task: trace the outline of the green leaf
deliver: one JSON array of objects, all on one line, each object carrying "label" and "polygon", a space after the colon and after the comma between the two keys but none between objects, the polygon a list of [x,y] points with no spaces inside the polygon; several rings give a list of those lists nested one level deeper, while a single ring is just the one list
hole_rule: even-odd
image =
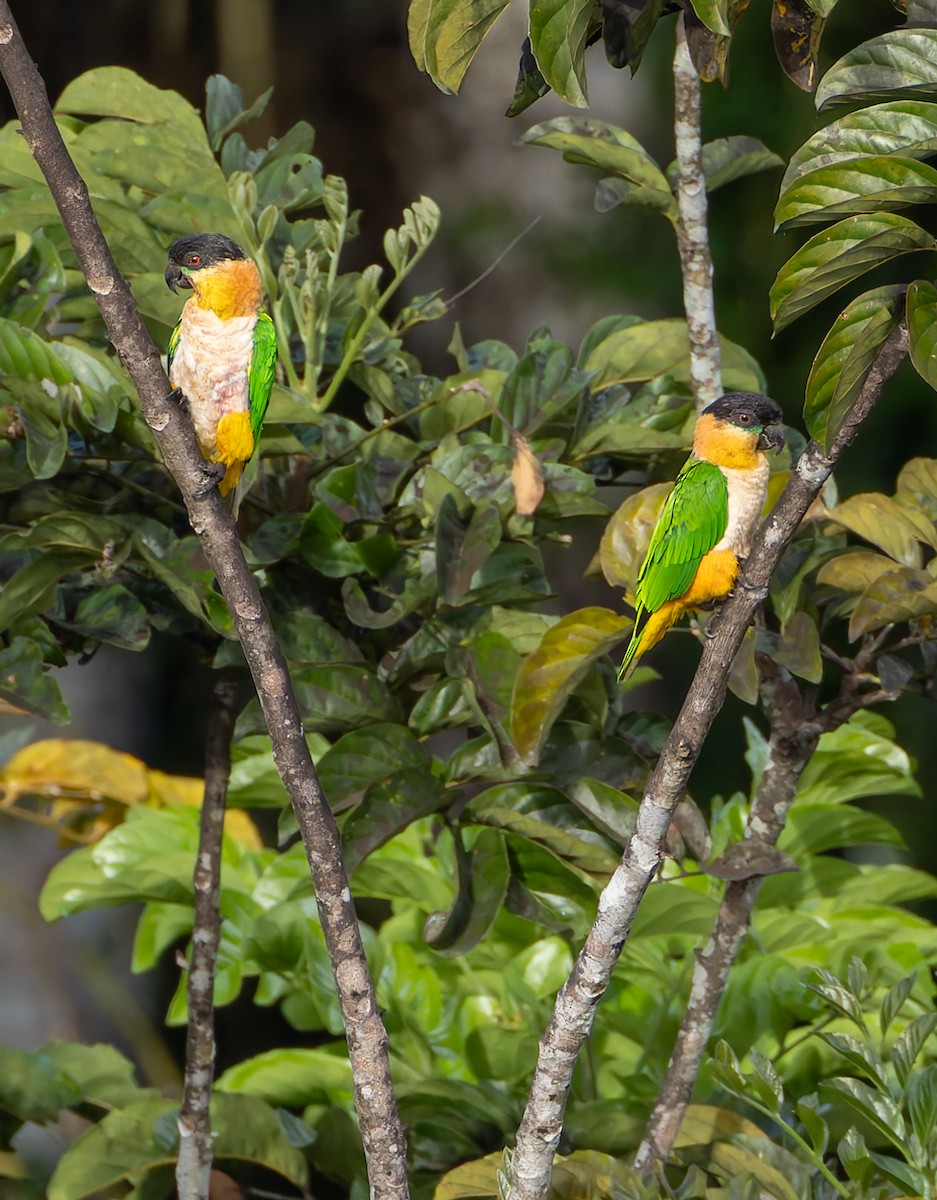
[{"label": "green leaf", "polygon": [[829,1143],[830,1131],[827,1123],[820,1112],[820,1102],[815,1092],[801,1098],[796,1104],[796,1112],[809,1138],[814,1150],[821,1159],[825,1156]]},{"label": "green leaf", "polygon": [[817,573],[817,582],[853,593],[861,593],[873,582],[886,573],[894,570],[894,561],[884,555],[869,551],[854,551],[839,555],[826,562]]},{"label": "green leaf", "polygon": [[937,197],[937,170],[923,162],[897,155],[878,155],[844,160],[820,167],[798,177],[780,196],[775,211],[775,227],[778,231],[805,224],[832,220],[842,216],[902,208],[915,204],[932,203]]},{"label": "green leaf", "polygon": [[465,74],[479,46],[493,23],[508,4],[508,0],[436,0],[411,0],[408,16],[409,45],[418,69],[427,73],[443,92],[458,92]]},{"label": "green leaf", "polygon": [[917,981],[917,974],[912,974],[901,979],[891,987],[882,1001],[879,1018],[880,1030],[883,1038],[886,1036],[894,1020],[910,995]]},{"label": "green leaf", "polygon": [[545,80],[561,100],[578,107],[585,107],[588,102],[584,56],[593,8],[592,0],[531,0],[529,18],[529,33],[533,55]]},{"label": "green leaf", "polygon": [[[784,160],[765,146],[760,140],[749,136],[737,135],[711,141],[704,144],[702,150],[704,176],[708,193],[740,178],[784,165]],[[672,163],[667,169],[667,178],[673,183],[676,178],[676,164]]]},{"label": "green leaf", "polygon": [[840,314],[818,350],[806,384],[804,419],[808,433],[828,450],[846,422],[871,368],[885,342],[900,322],[902,289],[898,284],[869,290],[850,302]]},{"label": "green leaf", "polygon": [[519,115],[538,99],[545,95],[550,89],[541,72],[532,53],[529,35],[523,41],[518,67],[518,72],[513,99],[505,112],[505,116],[511,118]]},{"label": "green leaf", "polygon": [[96,1125],[87,1130],[72,1143],[59,1161],[48,1186],[48,1200],[80,1200],[109,1188],[137,1180],[143,1172],[160,1164],[171,1164],[175,1158],[174,1147],[167,1146],[160,1135],[163,1121],[179,1108],[173,1100],[156,1097],[147,1097],[109,1113]]},{"label": "green leaf", "polygon": [[889,1090],[889,1084],[881,1056],[870,1042],[850,1034],[821,1031],[819,1035],[828,1046],[847,1061],[850,1066],[861,1075],[869,1077],[881,1092],[887,1094]]},{"label": "green leaf", "polygon": [[511,735],[518,752],[527,763],[536,762],[551,728],[571,693],[594,661],[623,639],[632,625],[629,619],[602,608],[587,608],[565,616],[545,633],[538,649],[522,660],[515,683],[510,716]]},{"label": "green leaf", "polygon": [[81,1091],[67,1071],[43,1050],[30,1053],[4,1046],[0,1050],[0,1111],[5,1121],[11,1115],[19,1122],[54,1123],[59,1120],[62,1109],[77,1104],[81,1097]]},{"label": "green leaf", "polygon": [[221,1093],[238,1093],[262,1098],[270,1104],[293,1108],[300,1108],[313,1103],[332,1103],[345,1107],[350,1106],[353,1094],[350,1066],[342,1048],[336,1054],[324,1049],[292,1048],[272,1050],[244,1060],[222,1073],[214,1086]]},{"label": "green leaf", "polygon": [[447,806],[448,797],[441,780],[431,772],[425,758],[419,765],[397,769],[371,786],[362,801],[342,824],[342,838],[347,869],[351,873],[371,853],[416,820]]},{"label": "green leaf", "polygon": [[710,31],[716,34],[728,37],[732,33],[728,20],[728,12],[729,0],[691,0],[693,9],[700,20]]},{"label": "green leaf", "polygon": [[816,92],[815,101],[818,112],[838,104],[885,99],[897,99],[903,96],[922,99],[937,97],[937,83],[934,76],[933,64],[937,55],[937,30],[924,27],[894,30],[865,42],[839,59],[824,76]]},{"label": "green leaf", "polygon": [[[394,721],[398,714],[394,699],[385,684],[370,670],[353,664],[330,664],[303,668],[293,673],[293,682],[307,732],[339,732],[377,722]],[[238,734],[262,732],[266,729],[258,706],[253,700],[239,720]]]},{"label": "green leaf", "polygon": [[887,154],[900,154],[910,158],[927,158],[937,154],[937,104],[908,100],[861,108],[829,124],[812,135],[792,156],[781,183],[782,194],[799,177],[815,169],[848,159]]},{"label": "green leaf", "polygon": [[64,1041],[52,1041],[44,1045],[37,1054],[50,1061],[70,1079],[79,1091],[82,1103],[107,1110],[124,1105],[131,1099],[141,1096],[141,1089],[136,1082],[134,1064],[111,1045],[103,1044],[86,1045]]},{"label": "green leaf", "polygon": [[318,762],[318,774],[331,805],[336,806],[397,770],[409,767],[426,771],[429,765],[426,753],[418,739],[402,725],[379,723],[349,732],[338,739]]},{"label": "green leaf", "polygon": [[797,859],[857,845],[873,844],[904,847],[904,839],[891,822],[873,813],[839,804],[812,804],[798,801],[789,812],[785,828],[778,842],[778,848]]},{"label": "green leaf", "polygon": [[340,578],[360,572],[363,566],[357,546],[345,540],[343,535],[344,523],[324,502],[317,501],[310,510],[303,524],[299,537],[299,549],[306,561],[322,574],[332,578]]},{"label": "green leaf", "polygon": [[915,1064],[918,1057],[937,1027],[937,1013],[929,1012],[913,1018],[897,1037],[892,1050],[892,1057],[899,1080],[903,1087],[907,1087],[913,1075]]},{"label": "green leaf", "polygon": [[456,501],[451,494],[446,494],[438,508],[436,520],[436,569],[440,596],[446,603],[455,604],[469,591],[473,577],[494,551],[501,539],[501,512],[495,504],[489,504],[474,508],[467,522],[461,520]]},{"label": "green leaf", "polygon": [[815,235],[798,250],[779,271],[770,291],[770,309],[776,332],[784,328],[796,318],[860,275],[901,254],[935,248],[935,239],[914,222],[896,215],[879,213],[850,217]]},{"label": "green leaf", "polygon": [[44,919],[50,921],[71,913],[133,901],[162,901],[190,905],[192,901],[192,875],[198,835],[198,810],[176,807],[157,810],[137,806],[129,810],[125,822],[112,830],[94,845],[75,851],[55,865],[47,878],[40,895],[39,906]]},{"label": "green leaf", "polygon": [[852,1078],[836,1078],[822,1082],[821,1089],[835,1096],[871,1125],[890,1142],[900,1149],[906,1136],[905,1124],[900,1109],[888,1095],[876,1090],[860,1080]]},{"label": "green leaf", "polygon": [[[584,369],[595,374],[593,388],[607,388],[615,384],[650,380],[667,373],[675,382],[689,378],[689,344],[685,319],[671,318],[615,328],[593,345],[583,363]],[[747,351],[725,338],[719,338],[724,385],[734,390],[764,390],[764,376]]]},{"label": "green leaf", "polygon": [[149,620],[145,609],[132,593],[118,583],[94,591],[82,600],[70,620],[59,622],[66,628],[94,639],[102,643],[110,644],[126,650],[139,651],[145,649],[149,642],[150,634]]},{"label": "green leaf", "polygon": [[193,145],[206,144],[205,130],[196,109],[176,92],[155,87],[133,71],[122,67],[101,67],[87,71],[68,84],[55,105],[55,112],[117,118],[147,125],[164,122],[175,127],[181,139],[191,139]]},{"label": "green leaf", "polygon": [[612,174],[639,186],[651,189],[670,197],[670,208],[676,209],[667,178],[647,152],[634,137],[622,129],[592,117],[562,116],[541,123],[526,131],[521,139],[522,143],[543,146],[561,151],[565,160],[571,163],[585,165]]},{"label": "green leaf", "polygon": [[58,684],[46,671],[41,649],[37,643],[24,637],[14,637],[9,646],[0,651],[0,696],[15,706],[51,721],[57,725],[67,725],[71,720],[71,713],[63,698]]},{"label": "green leaf", "polygon": [[457,853],[458,890],[449,914],[431,914],[426,923],[423,937],[435,952],[450,957],[464,954],[475,947],[489,931],[500,911],[505,899],[511,875],[504,834],[496,828],[482,828],[469,854]]},{"label": "green leaf", "polygon": [[933,388],[937,388],[937,367],[934,362],[937,351],[937,289],[931,282],[924,280],[915,280],[908,286],[906,307],[911,359],[915,368],[924,380]]}]

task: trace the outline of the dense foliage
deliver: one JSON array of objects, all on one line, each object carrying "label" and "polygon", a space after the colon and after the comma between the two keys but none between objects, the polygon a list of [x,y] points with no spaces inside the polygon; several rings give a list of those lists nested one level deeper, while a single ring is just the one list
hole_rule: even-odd
[{"label": "dense foliage", "polygon": [[[162,279],[167,244],[198,227],[232,235],[260,261],[284,364],[239,528],[289,659],[323,786],[336,814],[388,1030],[417,1196],[495,1195],[501,1151],[519,1121],[538,1038],[627,838],[668,722],[634,706],[650,668],[619,687],[613,657],[631,622],[611,607],[556,614],[554,574],[573,535],[599,545],[596,566],[627,592],[693,424],[685,321],[613,314],[597,323],[574,350],[537,328],[521,348],[451,339],[452,374],[433,378],[408,348],[407,332],[446,313],[439,296],[394,297],[437,230],[436,205],[420,198],[385,239],[386,265],[343,272],[340,252],[357,227],[342,180],[323,174],[307,124],[254,151],[241,132],[265,101],[245,110],[236,87],[210,79],[204,120],[183,100],[113,67],[77,78],[55,106],[116,257],[154,334],[164,345],[179,308]],[[937,895],[937,879],[902,863],[842,854],[853,847],[900,847],[895,825],[857,803],[870,796],[921,794],[893,727],[860,698],[933,688],[932,614],[937,611],[937,460],[913,458],[889,495],[824,496],[788,552],[772,590],[771,614],[748,637],[732,685],[752,705],[764,694],[766,659],[829,696],[849,680],[858,700],[848,721],[827,733],[801,778],[775,869],[761,890],[754,922],[718,1014],[719,1045],[677,1146],[680,1195],[764,1192],[777,1197],[932,1193],[937,1085],[928,965],[937,951],[937,929],[905,904]],[[0,133],[0,360],[5,418],[0,448],[1,697],[22,710],[68,722],[53,671],[105,643],[140,651],[158,629],[217,667],[241,661],[227,609],[204,566],[27,148],[12,124]],[[219,1078],[213,1113],[217,1164],[237,1177],[365,1195],[338,1004],[301,850],[255,703],[239,719],[229,805],[278,811],[279,845],[265,845],[248,817],[228,824],[222,881],[223,936],[215,996],[224,1006],[248,987],[258,1008],[278,1006],[297,1038],[233,1066]],[[626,1166],[664,1072],[699,947],[707,938],[723,887],[718,859],[738,840],[767,763],[764,722],[746,721],[750,792],[687,799],[674,826],[671,859],[645,899],[576,1079],[556,1183],[562,1194],[644,1195]],[[48,920],[106,905],[142,902],[133,967],[146,971],[190,937],[197,822],[189,781],[171,780],[103,747],[49,740],[15,752],[2,770],[4,806],[30,808],[80,842],[51,872],[40,901]],[[867,78],[878,47],[865,45],[823,77],[818,99],[886,100],[855,111],[794,155],[782,185],[778,222],[837,221],[799,250],[779,275],[771,300],[778,327],[874,264],[934,242],[920,225],[890,210],[933,198],[934,105],[903,92],[923,86],[902,67],[893,82]],[[50,1200],[79,1200],[109,1186],[147,1200],[172,1194],[178,1102],[141,1085],[114,1048],[52,1043],[30,1054],[0,1050],[0,1129],[8,1146],[24,1122],[53,1122],[67,1108],[94,1122],[65,1153],[48,1187]],[[906,302],[897,283],[853,299],[820,349],[806,389],[805,420],[813,437],[831,438]],[[605,206],[646,202],[673,216],[669,177],[625,131],[578,116],[544,123],[526,137],[602,171]],[[906,290],[913,362],[932,384],[933,284],[918,280]],[[767,149],[744,139],[710,150],[711,186],[776,162]],[[722,341],[725,389],[766,389],[766,380],[745,348]],[[627,470],[651,482],[611,514],[608,488]],[[0,1162],[11,1196],[40,1195],[13,1155]],[[184,980],[167,1013],[171,1024],[186,1021]],[[695,4],[710,29],[728,7]],[[742,1115],[747,1102],[769,1119],[761,1126]],[[899,56],[911,31],[895,31],[890,46]]]}]

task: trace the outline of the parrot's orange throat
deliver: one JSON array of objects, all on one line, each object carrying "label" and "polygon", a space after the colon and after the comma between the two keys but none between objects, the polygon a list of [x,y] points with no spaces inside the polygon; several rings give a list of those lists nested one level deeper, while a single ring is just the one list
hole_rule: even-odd
[{"label": "parrot's orange throat", "polygon": [[249,259],[236,259],[227,261],[217,266],[203,268],[197,274],[188,276],[195,292],[190,303],[194,302],[197,307],[213,311],[218,317],[224,320],[236,317],[257,315],[261,302],[261,284],[259,272],[254,262]]},{"label": "parrot's orange throat", "polygon": [[758,466],[763,459],[763,454],[758,448],[759,434],[742,429],[704,413],[698,418],[695,429],[693,446],[696,456],[720,467],[732,469],[750,469]]}]

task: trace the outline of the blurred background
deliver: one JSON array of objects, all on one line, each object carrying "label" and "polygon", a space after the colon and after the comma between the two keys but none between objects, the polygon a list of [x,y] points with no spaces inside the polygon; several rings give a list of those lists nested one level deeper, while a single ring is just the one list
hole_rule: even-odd
[{"label": "blurred background", "polygon": [[[92,66],[122,64],[202,105],[206,76],[221,71],[241,86],[248,101],[273,84],[273,103],[246,135],[257,144],[304,118],[317,129],[316,151],[326,171],[347,177],[353,206],[362,210],[361,235],[348,251],[347,269],[380,260],[383,231],[399,223],[401,208],[423,193],[443,208],[443,232],[413,281],[413,292],[461,293],[519,238],[505,258],[414,346],[430,372],[451,371],[446,346],[457,319],[465,343],[496,337],[520,349],[529,330],[544,324],[575,347],[592,323],[608,313],[635,312],[646,318],[679,315],[679,272],[671,231],[656,213],[634,208],[598,214],[591,203],[596,175],[548,151],[516,144],[526,127],[569,109],[548,96],[512,122],[503,115],[513,93],[526,16],[521,0],[510,5],[482,46],[459,97],[444,96],[415,68],[408,46],[404,0],[30,0],[13,0],[14,13],[54,100],[67,82]],[[0,828],[0,942],[6,962],[18,964],[0,986],[0,1042],[28,1049],[51,1037],[113,1039],[140,1060],[153,1081],[172,1082],[178,1070],[159,1025],[176,978],[171,964],[161,985],[128,976],[129,941],[136,915],[127,909],[69,919],[67,927],[46,927],[35,910],[35,896],[58,850],[48,832],[5,820]],[[799,232],[771,239],[770,218],[780,173],[770,172],[740,181],[714,195],[711,211],[719,329],[754,353],[792,424],[798,425],[810,360],[838,310],[835,298],[772,340],[766,294],[778,267],[803,239]],[[142,656],[103,650],[91,664],[66,671],[62,686],[77,721],[66,733],[104,741],[166,771],[199,775],[208,678],[156,637]],[[731,51],[732,89],[704,88],[705,138],[742,133],[757,137],[786,159],[817,126],[813,103],[784,76],[774,59],[768,23],[770,0],[753,0]],[[843,493],[894,488],[894,475],[909,455],[937,453],[937,418],[931,393],[906,364],[837,476]],[[594,116],[626,126],[663,165],[672,159],[670,75],[673,21],[661,21],[637,77],[609,68],[598,45],[590,53],[590,108]],[[821,70],[859,42],[896,24],[889,0],[843,0],[832,14],[824,41]],[[746,784],[739,716],[747,710],[735,703],[720,722],[721,739],[693,779],[700,796]],[[886,713],[900,725],[899,740],[922,759],[925,788],[936,772],[930,703],[909,698]],[[583,545],[558,561],[556,584],[565,605],[618,603],[604,583],[580,584],[595,545]],[[932,845],[933,829],[926,805],[908,799],[903,826],[911,844]],[[238,1037],[238,1058],[250,1052],[235,1008],[222,1013],[221,1054],[228,1034]],[[672,654],[688,670],[696,655],[687,638],[675,638]],[[868,284],[888,280],[887,266]],[[4,120],[14,115],[4,94]],[[922,275],[935,269],[920,257]]]}]

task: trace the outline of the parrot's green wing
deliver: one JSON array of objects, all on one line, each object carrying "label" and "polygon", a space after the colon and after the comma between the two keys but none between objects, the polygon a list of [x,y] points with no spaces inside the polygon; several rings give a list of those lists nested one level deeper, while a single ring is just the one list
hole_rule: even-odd
[{"label": "parrot's green wing", "polygon": [[167,376],[171,369],[173,360],[179,344],[181,336],[181,329],[182,323],[181,318],[174,327],[171,333],[168,345],[167,356]]},{"label": "parrot's green wing", "polygon": [[258,440],[274,382],[277,357],[277,345],[275,328],[272,320],[268,314],[261,312],[254,327],[252,353],[248,379],[250,424],[255,444]]},{"label": "parrot's green wing", "polygon": [[709,462],[691,458],[682,469],[666,502],[654,531],[635,589],[635,598],[638,620],[643,613],[653,613],[669,601],[679,599],[690,586],[702,559],[719,541],[725,532],[728,512],[728,491],[726,479],[719,467]]}]

